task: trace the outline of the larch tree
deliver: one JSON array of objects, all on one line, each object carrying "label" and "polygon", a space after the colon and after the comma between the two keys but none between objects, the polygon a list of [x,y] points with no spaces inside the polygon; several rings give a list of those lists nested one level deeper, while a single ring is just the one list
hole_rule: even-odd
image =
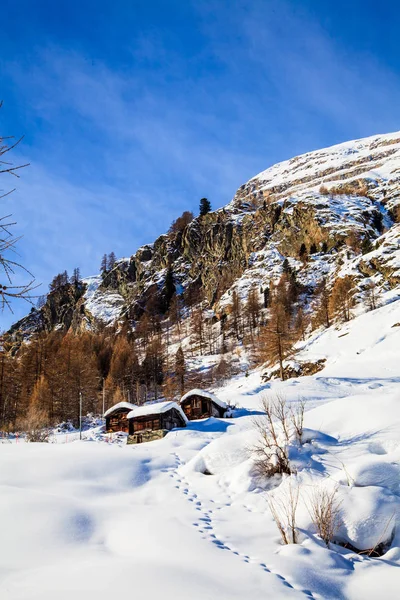
[{"label": "larch tree", "polygon": [[283,363],[286,358],[292,354],[294,345],[296,338],[293,322],[294,309],[292,284],[291,280],[285,272],[276,286],[271,288],[271,297],[268,321],[262,329],[260,343],[262,360],[271,366],[277,363],[279,364],[280,376],[284,381],[284,372]]},{"label": "larch tree", "polygon": [[365,287],[364,294],[364,300],[369,310],[374,310],[377,308],[379,300],[379,291],[375,282],[370,280]]},{"label": "larch tree", "polygon": [[242,332],[242,303],[239,295],[236,290],[233,290],[232,295],[232,301],[229,307],[229,311],[231,316],[232,322],[232,326],[235,333],[237,339],[240,339]]},{"label": "larch tree", "polygon": [[186,370],[185,359],[183,351],[182,346],[179,346],[175,356],[175,374],[178,381],[180,394],[181,396],[184,394],[185,384],[185,376]]},{"label": "larch tree", "polygon": [[318,327],[322,325],[328,328],[330,325],[330,292],[328,288],[326,279],[324,277],[316,288],[315,293],[317,298],[315,310],[314,324]]},{"label": "larch tree", "polygon": [[80,270],[79,267],[75,267],[77,268],[74,268],[73,273],[70,279],[70,283],[74,285],[76,287],[78,287],[81,282]]},{"label": "larch tree", "polygon": [[353,281],[351,276],[347,275],[345,277],[336,279],[331,293],[329,305],[331,313],[339,317],[344,321],[349,321],[351,316],[350,311],[354,303],[354,295],[355,291]]},{"label": "larch tree", "polygon": [[169,229],[169,234],[174,234],[182,232],[187,226],[194,218],[194,216],[192,212],[188,211],[184,211],[180,217],[173,221]]},{"label": "larch tree", "polygon": [[192,312],[191,319],[191,341],[196,351],[198,350],[201,356],[203,355],[205,344],[204,319],[202,308],[198,308]]},{"label": "larch tree", "polygon": [[254,332],[258,325],[261,307],[259,299],[259,295],[257,287],[254,284],[250,289],[248,295],[246,305],[246,311],[248,323],[251,332]]},{"label": "larch tree", "polygon": [[[12,221],[11,215],[0,216],[0,311],[7,307],[12,311],[11,305],[11,301],[17,298],[21,298],[31,303],[31,293],[37,286],[32,275],[27,269],[14,259],[13,254],[15,255],[15,247],[20,238],[15,238],[10,229],[17,223]],[[0,133],[0,175],[19,178],[19,170],[29,165],[25,164],[15,165],[8,160],[8,154],[20,143],[23,138],[16,139],[11,136],[2,136]],[[15,282],[18,271],[22,271],[29,278],[29,282],[18,285]],[[12,193],[14,189],[3,191],[0,187],[0,199],[5,197]],[[0,110],[2,106],[2,102],[0,102]]]},{"label": "larch tree", "polygon": [[294,341],[293,331],[291,331],[288,316],[283,305],[277,302],[272,302],[270,309],[270,315],[266,326],[262,328],[260,339],[261,360],[271,366],[277,363],[279,364],[280,377],[282,381],[285,379],[283,366],[284,360],[292,354]]}]

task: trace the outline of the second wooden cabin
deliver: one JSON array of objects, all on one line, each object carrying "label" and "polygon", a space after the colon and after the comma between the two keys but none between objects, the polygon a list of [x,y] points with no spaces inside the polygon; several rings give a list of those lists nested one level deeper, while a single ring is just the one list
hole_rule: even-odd
[{"label": "second wooden cabin", "polygon": [[213,417],[223,418],[227,409],[227,405],[213,394],[200,389],[193,389],[185,394],[180,401],[181,408],[189,420]]},{"label": "second wooden cabin", "polygon": [[165,401],[135,407],[128,413],[129,430],[129,434],[132,435],[146,431],[156,431],[161,430],[168,431],[177,427],[186,427],[187,419],[184,413],[178,404],[172,401]]}]

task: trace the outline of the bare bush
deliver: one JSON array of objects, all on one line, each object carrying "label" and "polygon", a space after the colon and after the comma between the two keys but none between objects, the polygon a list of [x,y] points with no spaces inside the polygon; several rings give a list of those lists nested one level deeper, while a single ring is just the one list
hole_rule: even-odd
[{"label": "bare bush", "polygon": [[338,486],[336,486],[332,489],[320,486],[314,490],[309,498],[309,503],[308,510],[313,523],[315,525],[318,534],[328,547],[340,525],[340,504],[337,499]]},{"label": "bare bush", "polygon": [[300,401],[295,407],[289,405],[284,397],[278,394],[272,397],[264,396],[261,402],[261,407],[265,415],[254,420],[254,425],[258,435],[258,441],[251,451],[255,457],[255,470],[258,475],[264,477],[271,477],[277,474],[289,474],[293,472],[289,459],[289,442],[294,439],[300,444],[302,439],[305,403]]},{"label": "bare bush", "polygon": [[25,433],[27,442],[48,442],[50,433],[48,427],[48,419],[45,411],[37,407],[34,403],[30,407],[24,420],[20,424],[21,428]]},{"label": "bare bush", "polygon": [[306,401],[302,399],[295,406],[291,405],[290,410],[290,418],[293,429],[296,437],[299,444],[302,444],[302,440],[304,427],[304,416],[306,405]]},{"label": "bare bush", "polygon": [[293,486],[290,480],[286,491],[278,496],[278,495],[271,493],[267,496],[267,502],[273,518],[281,536],[282,541],[285,545],[298,543],[298,530],[296,524],[296,514],[299,497],[299,485]]}]

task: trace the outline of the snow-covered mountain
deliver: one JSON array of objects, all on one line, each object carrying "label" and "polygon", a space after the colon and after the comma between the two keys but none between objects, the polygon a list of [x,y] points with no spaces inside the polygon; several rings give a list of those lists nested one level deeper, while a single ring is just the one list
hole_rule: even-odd
[{"label": "snow-covered mountain", "polygon": [[[0,597],[7,600],[68,598],[101,599],[139,594],[151,600],[162,597],[168,600],[247,600],[305,598],[317,600],[397,600],[400,583],[400,133],[396,133],[350,142],[312,153],[276,165],[244,184],[226,207],[196,219],[178,233],[167,234],[118,263],[109,272],[84,280],[84,286],[66,285],[48,295],[46,304],[12,327],[8,340],[16,346],[38,330],[95,328],[96,323],[132,325],[155,297],[160,311],[166,311],[172,291],[181,294],[205,292],[210,320],[216,328],[226,313],[235,288],[244,299],[252,285],[262,290],[282,275],[285,259],[301,284],[306,303],[323,276],[331,283],[349,273],[357,286],[357,300],[351,320],[306,332],[296,343],[294,356],[285,362],[292,376],[283,383],[262,368],[248,369],[245,344],[235,341],[235,360],[246,367],[223,384],[217,379],[211,392],[231,406],[231,418],[193,420],[156,441],[127,446],[125,433],[107,435],[97,421],[80,436],[67,428],[54,430],[49,444],[29,444],[14,435],[0,439],[0,521],[2,540],[0,555]],[[277,437],[288,456],[291,473],[260,476],[256,450],[260,442],[259,422],[268,431],[261,400],[284,399],[289,416],[305,401],[304,428],[299,437],[293,430],[282,443],[283,428]],[[337,515],[327,544],[317,527],[313,506],[321,507],[330,498]],[[377,308],[367,310],[362,295],[371,280],[381,292]],[[295,543],[283,544],[276,521],[280,519],[288,536],[295,498]],[[201,371],[217,361],[215,356],[188,354]],[[318,365],[318,372],[299,377],[298,364]],[[187,338],[183,335],[171,340],[170,357]]]},{"label": "snow-covered mountain", "polygon": [[[400,284],[400,132],[348,142],[299,156],[271,167],[240,187],[232,201],[223,208],[193,220],[183,231],[162,235],[153,243],[141,248],[129,258],[120,260],[110,272],[86,279],[84,289],[79,294],[67,289],[49,295],[46,305],[16,324],[11,331],[12,340],[17,341],[41,327],[46,330],[91,327],[97,322],[112,324],[125,319],[137,319],[145,310],[150,297],[158,296],[161,310],[167,310],[170,295],[166,283],[168,271],[172,276],[174,288],[179,294],[189,291],[196,295],[201,289],[219,319],[224,312],[224,304],[233,287],[245,295],[251,284],[265,287],[282,273],[283,261],[287,258],[299,281],[311,290],[323,275],[331,280],[350,271],[361,284],[363,279],[372,276],[381,287],[392,288]],[[307,261],[299,260],[305,254],[309,256]]]}]

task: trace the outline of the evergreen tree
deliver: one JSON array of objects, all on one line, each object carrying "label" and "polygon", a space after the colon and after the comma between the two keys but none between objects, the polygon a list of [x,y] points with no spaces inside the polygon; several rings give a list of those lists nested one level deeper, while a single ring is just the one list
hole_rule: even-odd
[{"label": "evergreen tree", "polygon": [[372,243],[369,237],[367,235],[363,240],[361,248],[362,254],[366,254],[372,251],[373,249]]},{"label": "evergreen tree", "polygon": [[116,261],[116,256],[114,252],[112,252],[108,255],[107,262],[107,270],[109,271],[113,269],[115,265]]},{"label": "evergreen tree", "polygon": [[290,266],[289,262],[287,258],[285,258],[282,266],[283,272],[284,273],[289,274],[293,271],[292,270]]},{"label": "evergreen tree", "polygon": [[176,287],[175,287],[172,268],[168,267],[164,283],[162,303],[161,309],[164,314],[169,308],[172,299],[176,291]]},{"label": "evergreen tree", "polygon": [[266,287],[263,292],[264,302],[264,308],[268,308],[269,307],[270,299],[270,289],[267,287]]},{"label": "evergreen tree", "polygon": [[205,215],[211,211],[211,205],[210,201],[206,198],[202,198],[200,201],[199,212],[200,212],[200,216],[204,216]]},{"label": "evergreen tree", "polygon": [[107,258],[107,254],[104,254],[101,261],[100,269],[101,273],[105,273],[107,270],[108,261]]},{"label": "evergreen tree", "polygon": [[300,247],[299,254],[300,259],[304,262],[307,261],[307,251],[305,243],[302,243]]}]

